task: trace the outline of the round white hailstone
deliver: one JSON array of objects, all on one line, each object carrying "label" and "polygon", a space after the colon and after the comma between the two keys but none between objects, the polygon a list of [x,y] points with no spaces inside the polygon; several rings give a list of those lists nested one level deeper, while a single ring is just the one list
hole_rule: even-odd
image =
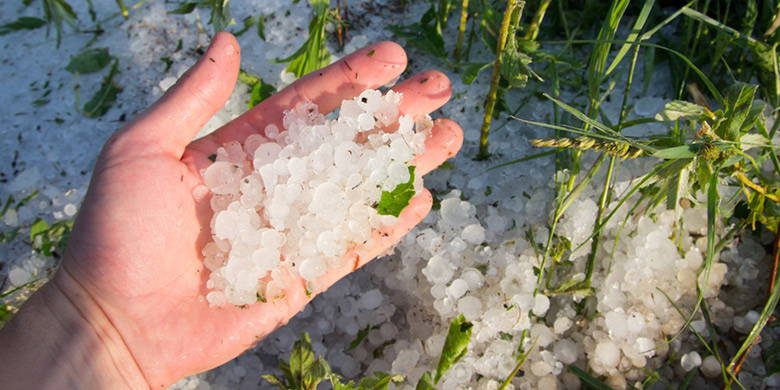
[{"label": "round white hailstone", "polygon": [[13,267],[8,274],[8,280],[13,286],[20,287],[32,281],[32,274],[24,268],[18,267]]},{"label": "round white hailstone", "polygon": [[470,244],[474,245],[478,245],[485,241],[485,229],[479,224],[471,224],[466,226],[463,230],[461,234],[461,238]]},{"label": "round white hailstone", "polygon": [[743,316],[736,316],[733,320],[734,329],[738,332],[745,334],[749,333],[752,329],[754,325],[757,321],[760,315],[755,311],[750,310]]},{"label": "round white hailstone", "polygon": [[710,355],[704,358],[701,364],[701,371],[705,377],[711,378],[715,378],[720,376],[722,372],[720,364],[715,356]]},{"label": "round white hailstone", "polygon": [[608,369],[611,369],[616,367],[620,361],[621,355],[620,349],[612,341],[606,340],[598,343],[593,353],[593,357],[596,362]]},{"label": "round white hailstone", "polygon": [[573,324],[570,318],[564,316],[560,316],[555,320],[553,325],[554,333],[558,334],[562,334],[568,330]]},{"label": "round white hailstone", "polygon": [[345,249],[338,244],[338,236],[335,232],[331,231],[325,231],[320,234],[317,239],[317,247],[325,256],[332,257],[339,256],[343,255],[342,250]]},{"label": "round white hailstone", "polygon": [[463,384],[468,383],[471,379],[474,373],[473,367],[469,364],[464,361],[459,363],[453,367],[447,376],[450,381],[455,384]]},{"label": "round white hailstone", "polygon": [[255,151],[254,156],[253,163],[255,168],[258,169],[263,166],[274,163],[276,160],[282,148],[279,144],[270,142],[258,146]]},{"label": "round white hailstone", "polygon": [[542,323],[538,323],[533,325],[530,332],[531,334],[531,338],[537,340],[537,345],[540,347],[545,348],[552,343],[555,339],[555,335],[547,326]]},{"label": "round white hailstone", "polygon": [[637,312],[632,312],[634,313],[629,314],[626,319],[627,323],[628,331],[634,334],[638,334],[644,330],[646,322],[645,318],[642,314]]},{"label": "round white hailstone", "polygon": [[381,292],[377,289],[372,289],[362,294],[362,295],[359,299],[358,304],[362,310],[371,310],[375,309],[381,305],[384,298]]},{"label": "round white hailstone", "polygon": [[243,174],[241,169],[238,165],[228,162],[222,161],[218,161],[213,163],[204,171],[203,176],[204,184],[215,194],[230,194],[238,192],[239,184]]},{"label": "round white hailstone", "polygon": [[473,296],[466,296],[458,300],[457,306],[457,310],[465,316],[467,320],[472,321],[476,321],[481,317],[482,311],[482,302],[477,298]]},{"label": "round white hailstone", "polygon": [[468,244],[462,239],[458,237],[457,237],[450,241],[449,246],[452,252],[456,253],[464,251],[468,248]]},{"label": "round white hailstone", "polygon": [[445,334],[434,333],[425,340],[425,349],[426,353],[431,357],[437,357],[441,354],[441,350],[444,344],[445,340]]},{"label": "round white hailstone", "polygon": [[607,378],[605,382],[611,389],[620,390],[624,390],[628,388],[628,385],[625,377],[621,373],[616,375],[612,375]]},{"label": "round white hailstone", "polygon": [[259,268],[259,272],[264,273],[272,270],[278,266],[280,261],[280,253],[276,248],[262,247],[255,250],[252,254],[252,259],[254,263],[255,267]]},{"label": "round white hailstone", "polygon": [[223,212],[216,215],[214,222],[214,233],[217,238],[227,240],[233,239],[238,233],[238,227],[236,223],[236,217],[231,213],[227,212]]},{"label": "round white hailstone", "polygon": [[702,359],[698,352],[694,351],[685,354],[681,357],[680,361],[680,365],[685,372],[690,371],[698,367],[702,364]]},{"label": "round white hailstone", "polygon": [[481,272],[476,269],[472,268],[467,268],[462,272],[460,279],[461,279],[467,282],[469,290],[473,290],[472,291],[480,289],[484,283],[484,277]]},{"label": "round white hailstone", "polygon": [[699,270],[703,264],[703,256],[701,252],[695,246],[686,253],[685,258],[688,268],[695,270]]},{"label": "round white hailstone", "polygon": [[391,183],[391,187],[395,187],[397,184],[404,183],[408,182],[410,178],[410,174],[408,166],[404,163],[400,161],[394,161],[388,165],[387,170],[389,182]]},{"label": "round white hailstone", "polygon": [[638,337],[634,343],[634,347],[638,353],[645,355],[649,357],[654,355],[654,349],[656,348],[656,344],[652,339],[644,337]]},{"label": "round white hailstone", "polygon": [[398,333],[398,329],[393,323],[389,322],[384,322],[386,323],[383,323],[379,330],[379,332],[381,335],[383,339],[388,340],[393,339]]},{"label": "round white hailstone", "polygon": [[214,305],[221,306],[227,304],[227,298],[224,293],[225,292],[219,291],[210,291],[206,296],[207,300],[213,304]]},{"label": "round white hailstone", "polygon": [[432,284],[444,284],[450,281],[454,273],[454,268],[446,257],[440,254],[436,254],[428,260],[428,265],[421,271]]},{"label": "round white hailstone", "polygon": [[265,229],[262,233],[261,243],[264,247],[271,248],[280,248],[284,244],[285,240],[285,236],[281,233],[275,230],[271,229]]},{"label": "round white hailstone", "polygon": [[326,263],[323,259],[319,258],[309,258],[303,260],[300,264],[298,269],[301,277],[307,281],[311,281],[322,275],[326,272]]},{"label": "round white hailstone", "polygon": [[534,299],[534,305],[532,310],[533,314],[540,317],[544,316],[549,308],[550,304],[549,298],[545,295],[539,294]]},{"label": "round white hailstone", "polygon": [[543,361],[537,361],[532,363],[530,369],[534,376],[542,377],[552,372],[552,367],[547,363]]},{"label": "round white hailstone", "polygon": [[578,354],[578,346],[572,341],[568,339],[562,339],[557,341],[553,347],[553,352],[556,359],[565,364],[573,364],[577,360]]},{"label": "round white hailstone", "polygon": [[10,209],[6,211],[6,212],[3,216],[3,220],[6,225],[10,227],[15,227],[19,224],[18,214],[16,210],[17,209]]},{"label": "round white hailstone", "polygon": [[514,295],[511,299],[514,304],[520,309],[525,311],[526,310],[531,310],[534,306],[535,302],[535,298],[532,294],[528,293],[529,294],[520,294]]},{"label": "round white hailstone", "polygon": [[70,203],[69,203],[64,206],[63,211],[66,216],[70,217],[74,216],[77,212],[77,208],[74,204]]},{"label": "round white hailstone", "polygon": [[430,290],[431,295],[436,299],[440,299],[445,297],[446,295],[447,297],[447,288],[445,285],[441,284],[435,284]]},{"label": "round white hailstone", "polygon": [[557,390],[558,388],[558,383],[555,377],[553,376],[545,376],[538,381],[537,388],[540,390]]},{"label": "round white hailstone", "polygon": [[412,349],[405,349],[400,351],[395,359],[392,364],[392,372],[409,372],[416,366],[419,359],[419,354],[416,350]]},{"label": "round white hailstone", "polygon": [[442,222],[443,222],[450,226],[456,226],[463,225],[469,218],[469,203],[456,198],[449,198],[442,201],[440,205],[440,214]]},{"label": "round white hailstone", "polygon": [[468,290],[468,284],[465,280],[461,279],[456,279],[446,288],[446,292],[450,298],[454,299],[458,299],[462,297]]},{"label": "round white hailstone", "polygon": [[625,337],[628,333],[627,322],[625,313],[621,311],[614,310],[609,312],[605,314],[605,322],[607,329],[609,333],[613,338],[618,339]]}]

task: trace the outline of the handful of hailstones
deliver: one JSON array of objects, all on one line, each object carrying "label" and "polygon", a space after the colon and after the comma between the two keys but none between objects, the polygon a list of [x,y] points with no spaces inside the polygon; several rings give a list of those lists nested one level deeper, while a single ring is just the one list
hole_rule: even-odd
[{"label": "handful of hailstones", "polygon": [[[211,290],[206,297],[212,306],[239,305],[282,298],[286,287],[296,276],[305,280],[307,292],[317,291],[316,279],[331,270],[344,266],[342,257],[355,245],[371,245],[372,231],[395,223],[401,211],[422,188],[422,180],[409,163],[422,151],[433,124],[429,116],[416,120],[399,113],[400,93],[389,91],[385,94],[369,88],[355,98],[342,101],[337,119],[327,119],[312,102],[304,102],[285,112],[282,130],[273,124],[266,127],[264,135],[251,134],[243,144],[233,141],[219,148],[212,164],[202,171],[205,188],[199,187],[195,191],[212,194],[210,203],[214,213],[211,222],[212,241],[203,248],[205,266],[211,271],[206,287]],[[397,130],[392,133],[385,130],[395,126]]]}]

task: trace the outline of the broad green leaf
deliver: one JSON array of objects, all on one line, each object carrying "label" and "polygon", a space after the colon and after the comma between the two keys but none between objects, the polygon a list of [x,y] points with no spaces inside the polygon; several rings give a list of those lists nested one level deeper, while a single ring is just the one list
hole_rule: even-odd
[{"label": "broad green leaf", "polygon": [[675,100],[665,104],[664,110],[655,115],[655,119],[659,121],[674,121],[682,118],[689,119],[703,119],[707,117],[708,111],[706,108],[690,102],[679,100]]},{"label": "broad green leaf", "polygon": [[401,375],[390,375],[386,373],[382,372],[375,372],[373,377],[367,377],[362,379],[359,384],[359,390],[387,390],[390,384],[391,383],[401,384],[404,380],[404,377]]},{"label": "broad green leaf", "polygon": [[275,376],[273,375],[261,375],[261,379],[262,378],[267,381],[271,384],[278,387],[279,389],[284,390],[288,390],[288,388],[285,384],[285,383]]},{"label": "broad green leaf", "polygon": [[50,227],[48,223],[42,219],[39,218],[31,225],[29,237],[31,241],[35,241],[35,237],[47,231]]},{"label": "broad green leaf", "polygon": [[416,386],[415,390],[436,390],[436,388],[433,382],[430,372],[425,372],[421,378],[419,380]]},{"label": "broad green leaf", "polygon": [[112,80],[118,72],[118,61],[115,59],[108,75],[104,78],[98,91],[83,107],[83,112],[87,117],[94,118],[98,118],[107,113],[116,100],[117,96],[123,89]]},{"label": "broad green leaf", "polygon": [[12,310],[10,305],[0,305],[0,328],[1,328],[3,324],[9,321],[13,316]]},{"label": "broad green leaf", "polygon": [[691,158],[695,157],[696,153],[695,149],[690,145],[682,145],[680,146],[672,147],[658,150],[652,154],[653,157],[670,160],[676,159],[680,159]]},{"label": "broad green leaf", "polygon": [[409,166],[410,177],[408,182],[397,185],[392,191],[384,191],[381,193],[380,200],[375,207],[379,215],[390,215],[398,217],[404,208],[408,205],[410,200],[415,194],[414,185],[413,185],[415,177],[415,166]]},{"label": "broad green leaf", "polygon": [[472,63],[468,64],[464,70],[462,75],[462,79],[463,83],[468,85],[472,84],[480,72],[486,68],[492,65],[492,61],[488,63]]},{"label": "broad green leaf", "polygon": [[96,48],[86,50],[73,57],[65,68],[68,72],[76,74],[84,74],[93,73],[101,70],[109,64],[112,58],[107,48]]},{"label": "broad green leaf", "polygon": [[170,14],[188,14],[195,10],[195,8],[200,4],[197,2],[186,2],[180,4],[179,7],[178,7],[173,10],[167,12]]},{"label": "broad green leaf", "polygon": [[289,370],[292,377],[298,384],[302,383],[303,379],[315,361],[314,353],[311,348],[311,340],[308,334],[304,333],[299,340],[295,341],[289,360]]},{"label": "broad green leaf", "polygon": [[24,30],[30,30],[39,28],[46,24],[46,21],[42,19],[33,17],[19,17],[16,21],[0,26],[0,35],[5,35],[15,31]]},{"label": "broad green leaf", "polygon": [[751,110],[755,96],[758,87],[754,85],[741,85],[730,92],[726,97],[725,108],[723,115],[724,120],[714,129],[716,134],[725,140],[732,141],[738,141],[745,122],[750,119]]},{"label": "broad green leaf", "polygon": [[447,336],[444,344],[434,379],[434,383],[438,383],[442,376],[467,353],[468,346],[472,332],[473,324],[467,321],[464,316],[461,314],[451,321]]},{"label": "broad green leaf", "polygon": [[331,60],[331,55],[326,46],[325,27],[328,20],[328,2],[321,0],[310,0],[315,15],[309,25],[309,35],[307,39],[301,47],[289,57],[282,59],[271,60],[271,62],[278,63],[290,63],[285,70],[292,73],[299,77],[328,65]]},{"label": "broad green leaf", "polygon": [[511,88],[523,88],[527,84],[529,77],[533,76],[536,80],[543,81],[529,66],[533,61],[531,57],[522,51],[513,35],[507,39],[506,47],[501,53],[500,59],[501,61],[501,77],[508,82]]},{"label": "broad green leaf", "polygon": [[328,378],[331,370],[329,364],[322,357],[318,357],[309,368],[305,374],[303,378],[304,389],[312,389],[316,388],[319,383]]},{"label": "broad green leaf", "polygon": [[419,22],[409,25],[404,26],[396,25],[391,25],[386,27],[398,37],[406,40],[408,44],[417,48],[421,51],[442,59],[446,59],[447,55],[441,31],[437,26],[436,21],[436,9],[432,5],[423,16]]},{"label": "broad green leaf", "polygon": [[223,31],[230,25],[234,23],[230,13],[229,2],[231,0],[211,0],[209,4],[211,8],[211,14],[209,22],[214,28],[216,32]]},{"label": "broad green leaf", "polygon": [[741,136],[739,140],[741,150],[744,151],[757,147],[767,146],[771,144],[768,139],[764,135],[756,133],[748,133]]},{"label": "broad green leaf", "polygon": [[250,98],[248,102],[248,108],[252,108],[261,102],[274,94],[276,90],[273,86],[265,83],[260,79],[258,83],[254,84],[251,91]]}]

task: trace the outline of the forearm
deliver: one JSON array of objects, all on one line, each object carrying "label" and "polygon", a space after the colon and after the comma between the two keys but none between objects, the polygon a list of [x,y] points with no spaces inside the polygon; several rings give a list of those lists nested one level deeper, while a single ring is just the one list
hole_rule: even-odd
[{"label": "forearm", "polygon": [[141,373],[117,332],[88,295],[82,293],[74,280],[61,271],[53,281],[44,286],[30,298],[16,315],[0,332],[0,381],[6,389],[143,389],[148,387]]}]

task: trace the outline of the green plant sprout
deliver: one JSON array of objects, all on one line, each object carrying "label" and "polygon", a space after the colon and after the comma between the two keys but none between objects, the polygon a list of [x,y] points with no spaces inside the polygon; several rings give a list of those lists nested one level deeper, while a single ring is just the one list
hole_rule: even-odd
[{"label": "green plant sprout", "polygon": [[403,382],[403,376],[394,375],[378,372],[371,376],[364,378],[357,383],[350,381],[344,382],[344,378],[333,371],[325,359],[321,357],[316,357],[312,349],[310,336],[304,332],[299,340],[294,343],[288,363],[280,360],[279,364],[283,375],[279,377],[272,375],[262,375],[263,379],[282,390],[316,390],[319,384],[328,380],[334,390],[387,390],[390,384]]},{"label": "green plant sprout", "polygon": [[331,55],[325,44],[326,37],[325,30],[327,22],[331,20],[331,14],[329,11],[329,0],[309,0],[313,11],[314,16],[309,25],[309,34],[308,38],[300,48],[287,58],[274,60],[271,62],[280,63],[289,63],[286,71],[293,73],[297,78],[328,65],[331,60]]}]

